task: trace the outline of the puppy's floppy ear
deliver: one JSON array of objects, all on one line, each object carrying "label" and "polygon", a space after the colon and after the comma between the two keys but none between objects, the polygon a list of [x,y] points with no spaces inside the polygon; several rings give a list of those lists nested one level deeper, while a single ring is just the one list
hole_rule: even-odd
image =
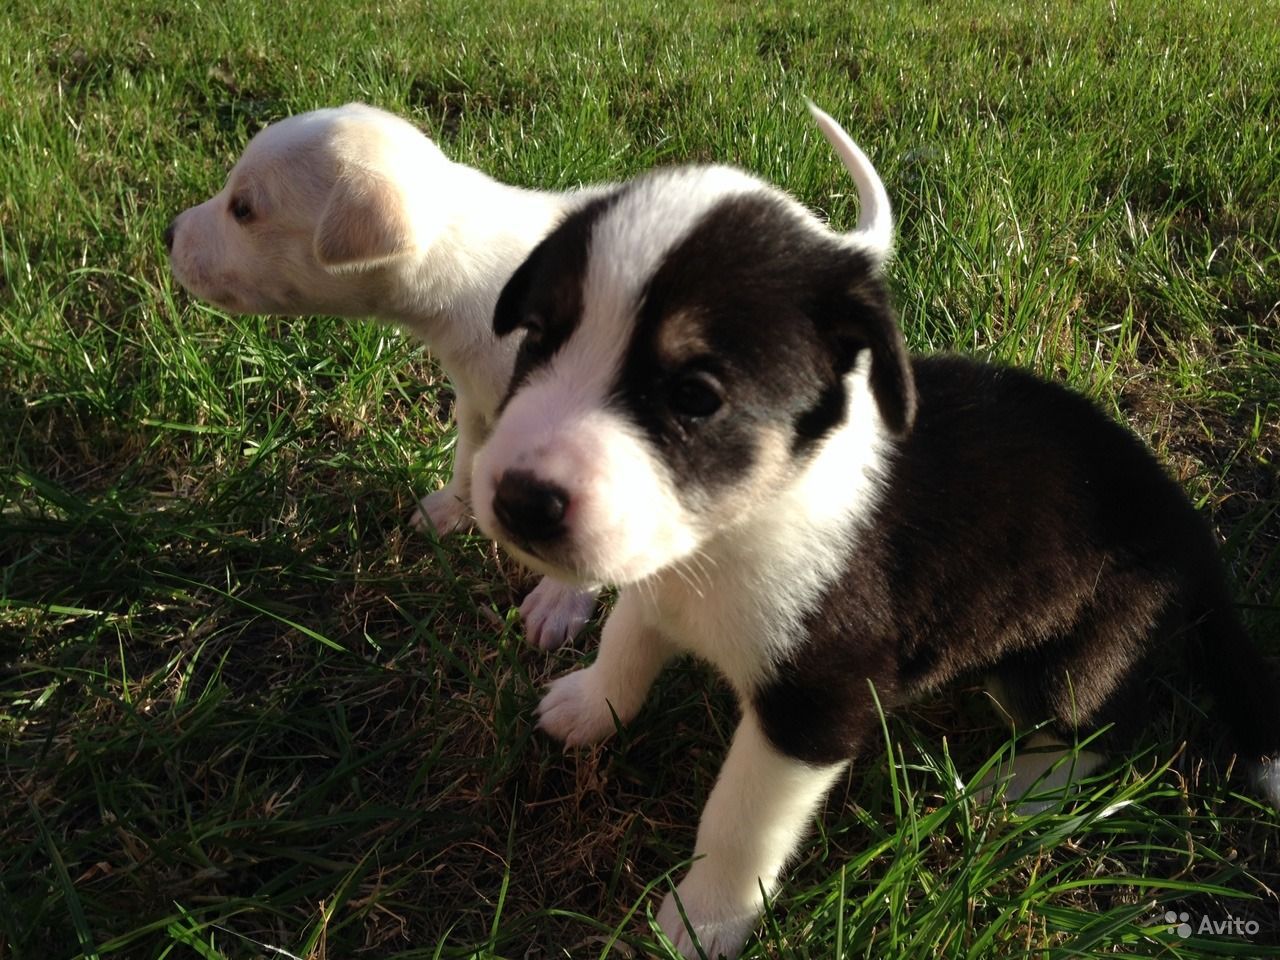
[{"label": "puppy's floppy ear", "polygon": [[327,269],[357,269],[375,266],[407,252],[413,245],[413,228],[406,211],[406,205],[399,191],[387,179],[364,170],[355,177],[345,170],[334,184],[318,223],[314,238],[314,248],[318,262]]},{"label": "puppy's floppy ear", "polygon": [[526,301],[545,257],[549,238],[539,243],[510,277],[500,293],[495,308],[493,322],[493,331],[498,336],[507,336],[523,324],[525,319]]},{"label": "puppy's floppy ear", "polygon": [[861,273],[843,292],[834,330],[840,352],[851,364],[861,349],[869,349],[871,356],[869,378],[870,386],[882,419],[892,434],[900,436],[908,432],[913,424],[917,405],[917,395],[910,359],[903,336],[897,324],[888,290],[878,274]]},{"label": "puppy's floppy ear", "polygon": [[[622,190],[614,190],[589,200],[561,221],[529,254],[508,280],[497,301],[493,328],[496,335],[504,336],[534,320],[543,323],[561,318],[578,318],[582,307],[582,283],[587,266],[589,242],[595,222],[621,196]],[[531,294],[536,302],[530,304]]]}]

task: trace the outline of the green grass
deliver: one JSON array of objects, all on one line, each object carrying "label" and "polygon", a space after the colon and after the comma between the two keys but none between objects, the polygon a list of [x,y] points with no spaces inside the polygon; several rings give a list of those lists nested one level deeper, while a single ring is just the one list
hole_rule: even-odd
[{"label": "green grass", "polygon": [[[901,228],[893,277],[907,340],[919,351],[952,349],[1031,367],[1082,389],[1152,442],[1221,531],[1244,613],[1260,644],[1280,650],[1280,23],[1269,3],[1092,2],[1022,7],[977,0],[888,5],[625,2],[298,4],[10,0],[0,24],[0,735],[0,958],[593,957],[659,948],[644,919],[692,849],[695,824],[735,720],[727,692],[694,664],[670,670],[636,724],[604,748],[567,757],[530,726],[538,690],[582,653],[539,654],[524,645],[512,606],[532,581],[478,536],[432,542],[405,529],[415,497],[443,482],[450,461],[449,388],[424,352],[389,329],[328,319],[234,318],[191,301],[169,277],[159,236],[173,213],[213,192],[251,134],[268,120],[357,98],[410,115],[455,157],[515,183],[552,187],[627,176],[655,163],[729,160],[780,184],[845,227],[856,218],[851,186],[803,110],[807,94],[841,120],[875,160],[891,192]],[[1073,804],[1027,820],[978,804],[965,790],[1006,739],[975,691],[959,691],[897,718],[840,787],[748,952],[752,957],[1268,957],[1280,942],[1280,826],[1232,769],[1196,705],[1170,692],[1177,706],[1139,755],[1095,778]],[[1256,921],[1256,937],[1175,936],[1151,919],[1169,909]]]}]

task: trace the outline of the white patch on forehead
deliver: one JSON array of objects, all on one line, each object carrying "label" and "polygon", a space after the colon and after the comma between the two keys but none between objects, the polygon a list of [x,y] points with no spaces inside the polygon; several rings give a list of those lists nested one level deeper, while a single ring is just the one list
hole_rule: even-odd
[{"label": "white patch on forehead", "polygon": [[634,183],[592,225],[583,280],[582,314],[571,336],[545,365],[532,373],[513,401],[513,405],[535,404],[540,412],[539,421],[548,428],[603,406],[617,379],[625,355],[631,343],[641,293],[666,256],[676,247],[714,206],[729,196],[766,189],[756,179],[727,166],[659,171]]},{"label": "white patch on forehead", "polygon": [[548,366],[534,378],[538,381],[565,381],[565,388],[584,401],[601,403],[613,383],[630,342],[642,291],[670,252],[694,229],[709,211],[728,196],[766,190],[757,180],[738,170],[725,166],[660,171],[639,180],[602,214],[592,227],[583,282],[582,315],[574,333]]},{"label": "white patch on forehead", "polygon": [[636,181],[596,223],[591,234],[583,295],[585,317],[609,316],[619,299],[624,307],[634,305],[641,291],[672,249],[704,218],[708,211],[730,196],[750,192],[765,192],[765,186],[740,170],[720,166],[661,171]]}]

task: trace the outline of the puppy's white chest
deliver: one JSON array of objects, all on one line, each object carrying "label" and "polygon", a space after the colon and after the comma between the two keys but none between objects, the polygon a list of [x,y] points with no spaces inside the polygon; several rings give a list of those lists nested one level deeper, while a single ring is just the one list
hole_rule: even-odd
[{"label": "puppy's white chest", "polygon": [[774,653],[784,636],[786,616],[769,597],[763,597],[721,577],[701,575],[691,578],[692,582],[664,583],[650,598],[650,614],[661,632],[680,648],[703,659],[719,670],[731,684],[740,697],[747,697],[769,674]]},{"label": "puppy's white chest", "polygon": [[807,638],[807,618],[828,591],[836,587],[847,556],[857,539],[851,528],[856,521],[846,515],[819,525],[791,522],[783,510],[768,523],[756,525],[749,534],[721,540],[719,550],[706,554],[703,562],[665,571],[654,579],[652,590],[641,589],[656,627],[682,649],[702,657],[720,670],[743,698],[770,680],[777,666],[791,658]]}]

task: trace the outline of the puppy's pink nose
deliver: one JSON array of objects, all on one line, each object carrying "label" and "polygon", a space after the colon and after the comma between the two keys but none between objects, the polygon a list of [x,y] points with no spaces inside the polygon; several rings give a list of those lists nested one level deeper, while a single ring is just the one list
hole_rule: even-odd
[{"label": "puppy's pink nose", "polygon": [[569,494],[558,485],[542,480],[529,471],[508,470],[500,478],[494,493],[493,507],[496,517],[513,536],[527,542],[544,542],[557,539],[565,533],[564,520],[569,503]]}]

